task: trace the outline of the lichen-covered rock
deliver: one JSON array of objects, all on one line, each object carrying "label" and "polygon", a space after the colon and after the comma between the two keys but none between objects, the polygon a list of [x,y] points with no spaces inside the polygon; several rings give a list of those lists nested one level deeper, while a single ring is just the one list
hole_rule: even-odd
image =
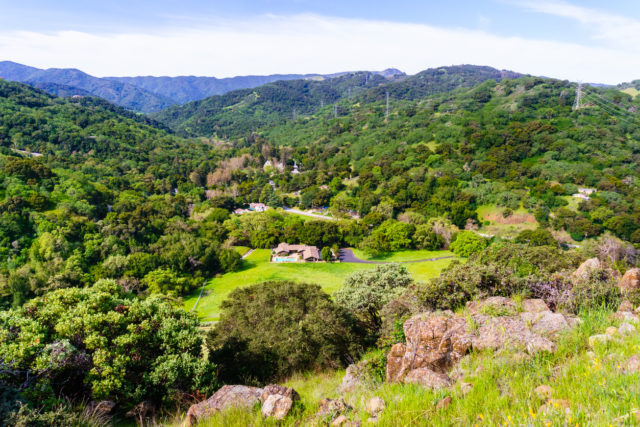
[{"label": "lichen-covered rock", "polygon": [[518,312],[518,308],[515,302],[508,298],[497,296],[493,297],[490,297],[480,301],[471,301],[467,302],[466,307],[469,313],[473,315],[478,314],[484,314],[500,316],[514,315]]},{"label": "lichen-covered rock", "polygon": [[264,417],[269,417],[273,418],[277,420],[281,420],[289,413],[291,409],[293,404],[293,400],[289,397],[283,395],[277,394],[269,394],[263,402],[262,405],[261,412]]},{"label": "lichen-covered rock", "polygon": [[547,304],[541,299],[526,299],[522,301],[522,307],[524,312],[535,313],[544,312],[549,310]]},{"label": "lichen-covered rock", "polygon": [[588,342],[590,347],[593,348],[599,345],[606,345],[609,341],[613,340],[611,336],[606,334],[595,334],[597,335],[593,335],[588,338]]},{"label": "lichen-covered rock", "polygon": [[467,316],[455,315],[450,311],[427,313],[414,316],[406,321],[404,325],[406,344],[398,343],[393,346],[387,358],[386,377],[388,382],[408,382],[408,378],[411,373],[410,382],[440,387],[451,379],[433,376],[432,373],[445,374],[472,348],[480,350],[487,349],[499,351],[505,349],[525,350],[530,354],[555,351],[556,347],[552,340],[561,332],[569,329],[578,323],[578,319],[550,311],[544,301],[537,299],[524,300],[520,306],[510,299],[502,297],[493,297],[485,300],[467,303]]},{"label": "lichen-covered rock", "polygon": [[640,268],[634,268],[627,270],[623,276],[620,280],[617,285],[620,290],[624,293],[631,293],[640,290]]},{"label": "lichen-covered rock", "polygon": [[293,388],[282,386],[275,384],[264,386],[260,398],[262,405],[261,412],[264,417],[271,417],[277,420],[282,420],[290,411],[293,405],[293,402],[300,399],[299,395]]},{"label": "lichen-covered rock", "polygon": [[451,396],[447,396],[438,402],[436,406],[436,410],[443,410],[449,407],[452,401],[452,400]]},{"label": "lichen-covered rock", "polygon": [[546,400],[550,399],[553,393],[553,388],[547,385],[540,385],[534,390],[535,394],[541,399]]},{"label": "lichen-covered rock", "polygon": [[627,373],[636,373],[640,372],[640,355],[634,355],[629,358],[624,364],[624,371]]},{"label": "lichen-covered rock", "polygon": [[619,305],[618,312],[633,312],[634,310],[632,303],[626,300]]},{"label": "lichen-covered rock", "polygon": [[366,410],[369,415],[373,417],[377,417],[386,407],[385,401],[379,397],[373,397],[366,402]]},{"label": "lichen-covered rock", "polygon": [[300,399],[299,395],[293,388],[289,387],[282,386],[275,384],[265,386],[262,390],[262,393],[260,397],[261,402],[264,403],[269,395],[281,395],[289,398],[293,401],[296,401]]},{"label": "lichen-covered rock", "polygon": [[444,373],[464,356],[470,348],[471,342],[467,329],[466,319],[459,316],[454,316],[451,311],[446,312],[420,315],[408,319],[403,326],[407,345],[397,344],[392,347],[387,359],[386,377],[388,382],[400,382],[413,370],[426,367],[429,371]]},{"label": "lichen-covered rock", "polygon": [[627,335],[631,334],[636,331],[636,327],[631,324],[627,322],[624,322],[619,326],[618,331],[621,335]]},{"label": "lichen-covered rock", "polygon": [[572,279],[578,282],[582,282],[586,281],[590,279],[592,274],[597,270],[601,268],[601,261],[597,258],[590,258],[583,262],[572,274]]},{"label": "lichen-covered rock", "polygon": [[242,407],[251,408],[260,402],[263,389],[241,385],[225,385],[208,399],[197,404],[192,405],[189,409],[186,416],[185,425],[188,426],[195,425],[201,419],[211,415],[216,412],[224,410],[233,407]]},{"label": "lichen-covered rock", "polygon": [[418,384],[434,390],[442,389],[451,385],[451,379],[444,373],[435,372],[428,368],[423,367],[421,368],[414,369],[408,372],[404,379],[404,383]]},{"label": "lichen-covered rock", "polygon": [[316,417],[321,417],[328,416],[332,419],[352,409],[342,398],[336,399],[324,398],[319,403],[319,408]]}]

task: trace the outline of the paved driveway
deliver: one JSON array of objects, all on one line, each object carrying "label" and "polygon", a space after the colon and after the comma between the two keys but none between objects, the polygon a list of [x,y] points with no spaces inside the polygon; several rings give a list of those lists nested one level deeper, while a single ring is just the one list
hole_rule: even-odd
[{"label": "paved driveway", "polygon": [[[341,262],[352,263],[375,264],[385,264],[394,263],[393,261],[383,261],[363,260],[355,256],[351,248],[344,248],[339,250],[339,258]],[[442,256],[444,257],[439,257],[423,259],[419,260],[407,261],[400,261],[395,263],[415,263],[433,261],[450,258],[454,258],[454,256]]]}]

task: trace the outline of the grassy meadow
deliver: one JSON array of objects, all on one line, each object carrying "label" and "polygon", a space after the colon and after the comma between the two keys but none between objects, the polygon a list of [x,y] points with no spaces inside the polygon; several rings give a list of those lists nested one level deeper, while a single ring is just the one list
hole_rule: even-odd
[{"label": "grassy meadow", "polygon": [[484,205],[477,208],[479,222],[481,226],[479,230],[480,233],[507,238],[514,238],[522,231],[528,229],[533,229],[537,228],[538,224],[534,216],[522,207],[516,210],[508,217],[503,217],[503,212],[505,208],[494,205]]},{"label": "grassy meadow", "polygon": [[[202,422],[200,426],[219,426],[306,425],[313,424],[313,417],[322,398],[343,398],[354,409],[346,416],[351,420],[366,424],[368,417],[365,408],[365,401],[374,396],[382,397],[387,405],[377,424],[383,426],[573,426],[638,425],[634,414],[640,407],[640,374],[625,374],[622,369],[625,360],[640,351],[640,335],[634,334],[624,337],[619,336],[611,343],[595,347],[592,354],[588,354],[588,336],[598,333],[603,333],[607,326],[620,324],[609,320],[612,312],[602,309],[580,314],[584,322],[575,329],[562,335],[555,354],[539,354],[527,360],[513,358],[511,353],[475,352],[465,357],[460,364],[466,382],[472,384],[472,390],[466,394],[462,392],[459,382],[450,388],[436,391],[419,386],[373,382],[347,394],[341,394],[340,385],[344,370],[296,375],[284,383],[300,392],[301,404],[281,423],[262,418],[259,411],[235,410],[216,415]],[[540,407],[546,402],[533,391],[542,384],[552,387],[551,399],[546,412]],[[453,399],[447,409],[436,409],[436,404],[448,395]]]},{"label": "grassy meadow", "polygon": [[[336,263],[270,263],[270,249],[257,249],[244,260],[243,268],[239,271],[228,273],[210,280],[207,284],[195,311],[203,321],[215,321],[219,319],[219,308],[221,303],[234,288],[274,280],[290,280],[300,282],[318,283],[328,293],[332,293],[340,287],[347,276],[354,272],[375,268],[376,264]],[[411,272],[416,281],[425,281],[438,275],[453,259],[443,259],[443,260],[406,264],[407,269]],[[389,255],[384,261],[407,261],[453,255],[447,251],[404,251]],[[184,299],[184,306],[186,310],[191,310],[196,303],[200,294],[200,287]],[[367,259],[365,255],[357,251],[356,255]],[[245,248],[240,248],[241,253],[246,253]]]}]

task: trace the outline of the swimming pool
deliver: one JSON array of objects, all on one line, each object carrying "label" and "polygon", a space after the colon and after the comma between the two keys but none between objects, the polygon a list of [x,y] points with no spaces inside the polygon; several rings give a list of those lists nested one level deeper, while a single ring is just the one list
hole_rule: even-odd
[{"label": "swimming pool", "polygon": [[276,262],[297,262],[298,258],[296,257],[274,257],[273,261]]}]

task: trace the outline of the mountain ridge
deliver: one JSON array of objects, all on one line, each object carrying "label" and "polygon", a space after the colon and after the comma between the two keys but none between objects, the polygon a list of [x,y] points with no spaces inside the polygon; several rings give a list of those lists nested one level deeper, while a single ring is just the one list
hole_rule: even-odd
[{"label": "mountain ridge", "polygon": [[[235,76],[226,78],[220,78],[204,76],[166,76],[96,77],[76,68],[54,68],[42,69],[25,65],[10,61],[0,61],[0,78],[28,84],[40,88],[55,96],[89,95],[101,97],[108,101],[131,110],[147,113],[153,113],[175,105],[179,105],[236,90],[253,88],[281,80],[316,79],[336,78],[353,72],[340,72],[328,74],[284,74]],[[402,71],[392,68],[368,72],[390,79],[406,75]]]}]

